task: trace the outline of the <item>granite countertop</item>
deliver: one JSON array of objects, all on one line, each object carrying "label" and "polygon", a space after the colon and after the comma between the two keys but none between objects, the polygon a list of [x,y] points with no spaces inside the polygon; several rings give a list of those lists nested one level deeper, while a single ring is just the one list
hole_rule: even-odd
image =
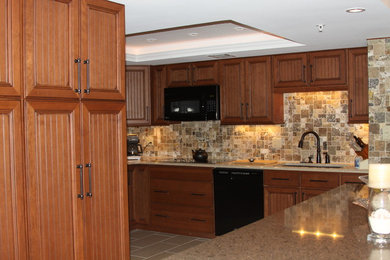
[{"label": "granite countertop", "polygon": [[[381,249],[374,245],[368,243],[366,238],[369,231],[366,209],[351,203],[356,197],[368,197],[366,185],[346,184],[296,205],[283,211],[221,236],[203,243],[197,246],[167,258],[165,260],[201,260],[206,259],[225,260],[290,259],[379,259],[390,259],[390,248]],[[321,232],[319,236],[315,234]]]},{"label": "granite countertop", "polygon": [[141,160],[128,160],[128,165],[146,164],[151,165],[160,165],[181,166],[204,167],[217,168],[215,167],[225,168],[241,168],[268,170],[279,170],[302,171],[308,171],[329,172],[342,173],[340,172],[351,173],[355,173],[368,174],[368,169],[356,169],[353,165],[347,164],[343,164],[343,168],[332,168],[300,167],[288,167],[281,165],[288,162],[274,161],[265,161],[257,160],[251,164],[248,160],[240,160],[225,162],[200,163],[188,162],[180,162],[180,160],[175,160],[171,158],[152,158],[142,157]]}]

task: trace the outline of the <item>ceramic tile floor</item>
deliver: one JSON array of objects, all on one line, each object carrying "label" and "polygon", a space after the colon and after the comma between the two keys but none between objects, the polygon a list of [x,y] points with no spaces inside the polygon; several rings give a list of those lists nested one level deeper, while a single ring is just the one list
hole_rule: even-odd
[{"label": "ceramic tile floor", "polygon": [[131,260],[156,260],[163,259],[169,256],[200,244],[208,240],[209,239],[165,233],[152,231],[140,230],[133,230],[130,235],[131,239]]}]

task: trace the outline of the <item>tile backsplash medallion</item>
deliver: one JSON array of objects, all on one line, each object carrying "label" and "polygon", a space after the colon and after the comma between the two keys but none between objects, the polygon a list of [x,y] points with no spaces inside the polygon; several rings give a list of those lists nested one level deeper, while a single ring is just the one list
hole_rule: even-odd
[{"label": "tile backsplash medallion", "polygon": [[319,134],[321,146],[321,156],[324,163],[324,152],[328,152],[333,163],[353,163],[356,154],[350,145],[354,141],[353,135],[361,137],[365,143],[368,143],[368,124],[348,124],[348,91],[330,91],[326,92],[292,93],[284,94],[284,124],[278,125],[221,125],[219,121],[184,122],[167,126],[135,127],[128,127],[128,133],[139,135],[142,146],[152,143],[144,150],[144,156],[192,159],[192,149],[202,148],[206,150],[211,161],[228,161],[253,157],[263,160],[298,161],[306,161],[311,154],[315,163],[316,153],[316,142],[314,136],[310,134],[306,136],[303,149],[297,147],[302,134],[306,131],[313,130]]}]

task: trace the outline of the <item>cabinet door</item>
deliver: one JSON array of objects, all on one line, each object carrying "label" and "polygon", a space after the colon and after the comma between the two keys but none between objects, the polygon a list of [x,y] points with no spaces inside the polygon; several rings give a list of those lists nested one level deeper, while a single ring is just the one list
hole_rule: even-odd
[{"label": "cabinet door", "polygon": [[148,167],[142,166],[138,166],[134,168],[132,173],[133,187],[133,205],[134,213],[133,211],[134,221],[138,224],[149,224],[150,210],[150,180]]},{"label": "cabinet door", "polygon": [[83,217],[82,212],[82,201],[77,194],[82,194],[81,171],[75,167],[81,164],[80,155],[80,125],[79,102],[26,102],[26,152],[27,156],[26,179],[26,200],[28,231],[29,259],[45,260],[58,259],[66,260],[71,259],[83,259],[82,228]]},{"label": "cabinet door", "polygon": [[271,59],[270,55],[265,57],[253,58],[245,59],[246,83],[246,92],[245,111],[246,123],[272,123],[274,118],[274,112],[278,112],[277,119],[281,118],[283,115],[283,109],[282,100],[281,100],[275,104],[277,107],[274,106],[274,95],[282,96],[281,95],[273,93],[271,83]]},{"label": "cabinet door", "polygon": [[316,189],[314,190],[306,189],[302,189],[301,192],[301,201],[304,201],[311,198],[323,193],[327,191],[325,190]]},{"label": "cabinet door", "polygon": [[140,125],[150,125],[151,121],[150,86],[150,71],[148,66],[126,66],[126,87],[127,121],[127,125],[139,126]]},{"label": "cabinet door", "polygon": [[191,71],[191,65],[187,63],[183,63],[185,64],[176,64],[168,65],[167,68],[167,83],[168,87],[177,87],[177,86],[181,87],[186,86],[191,86],[192,84]]},{"label": "cabinet door", "polygon": [[192,84],[195,85],[209,85],[218,84],[218,63],[214,61],[209,61],[207,62],[203,62],[193,63],[191,67],[192,73]]},{"label": "cabinet door", "polygon": [[2,17],[2,21],[0,24],[0,42],[0,96],[21,96],[21,53],[20,49],[21,43],[21,18],[20,14],[21,4],[19,0],[0,0],[0,17]]},{"label": "cabinet door", "polygon": [[245,81],[244,62],[240,59],[230,60],[222,61],[219,66],[220,70],[220,75],[221,109],[221,124],[241,124],[245,122],[244,114],[245,106],[244,108],[245,94],[244,87]]},{"label": "cabinet door", "polygon": [[8,101],[0,100],[0,159],[0,198],[0,251],[1,259],[26,259],[27,247],[24,235],[25,231],[24,204],[24,179],[22,166],[23,164],[23,147],[21,127],[22,122],[21,109],[21,104],[17,101]]},{"label": "cabinet door", "polygon": [[126,133],[125,110],[125,102],[100,102],[84,101],[82,106],[83,122],[83,130],[84,162],[85,170],[84,178],[86,198],[85,199],[86,207],[85,211],[86,259],[129,259],[129,252],[128,199],[127,195],[128,191],[126,149]]},{"label": "cabinet door", "polygon": [[24,30],[25,74],[25,95],[29,97],[55,97],[76,98],[80,97],[74,92],[78,87],[78,64],[74,62],[79,56],[79,34],[78,30],[79,4],[79,0],[60,1],[46,0],[24,1]]},{"label": "cabinet door", "polygon": [[167,82],[166,81],[166,66],[156,66],[151,68],[151,84],[152,106],[152,125],[167,125],[168,122],[164,120],[164,90],[166,87]]},{"label": "cabinet door", "polygon": [[310,85],[313,86],[324,86],[335,85],[346,86],[347,78],[347,74],[346,70],[347,68],[346,59],[346,55],[345,50],[341,50],[323,51],[309,53],[309,59],[310,63],[309,67]]},{"label": "cabinet door", "polygon": [[360,48],[358,49],[350,49],[348,57],[349,63],[349,102],[350,100],[349,109],[349,123],[368,123],[368,73],[367,48]]},{"label": "cabinet door", "polygon": [[125,53],[124,6],[112,2],[101,0],[82,0],[81,11],[81,47],[83,99],[102,99],[125,100],[125,72],[123,68],[125,67]]},{"label": "cabinet door", "polygon": [[295,188],[285,188],[269,187],[265,187],[264,190],[264,215],[267,216],[275,213],[285,209],[294,205],[298,203],[299,197],[298,199],[299,190],[298,188],[294,189]]},{"label": "cabinet door", "polygon": [[305,87],[308,85],[307,78],[307,57],[306,53],[301,53],[297,54],[290,54],[273,56],[273,71],[274,87],[278,88],[281,87]]}]

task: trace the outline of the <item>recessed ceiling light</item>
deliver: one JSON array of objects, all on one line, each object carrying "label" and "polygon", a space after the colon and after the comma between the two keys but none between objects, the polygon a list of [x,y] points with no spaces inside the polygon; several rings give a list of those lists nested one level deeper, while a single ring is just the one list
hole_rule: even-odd
[{"label": "recessed ceiling light", "polygon": [[238,26],[233,28],[237,31],[242,31],[246,29],[243,27]]},{"label": "recessed ceiling light", "polygon": [[192,37],[194,37],[198,36],[198,33],[195,32],[187,34]]},{"label": "recessed ceiling light", "polygon": [[152,38],[147,38],[146,41],[149,42],[154,42],[158,39]]},{"label": "recessed ceiling light", "polygon": [[354,7],[352,8],[348,8],[346,11],[346,12],[351,13],[360,13],[365,11],[365,8],[361,7]]}]

